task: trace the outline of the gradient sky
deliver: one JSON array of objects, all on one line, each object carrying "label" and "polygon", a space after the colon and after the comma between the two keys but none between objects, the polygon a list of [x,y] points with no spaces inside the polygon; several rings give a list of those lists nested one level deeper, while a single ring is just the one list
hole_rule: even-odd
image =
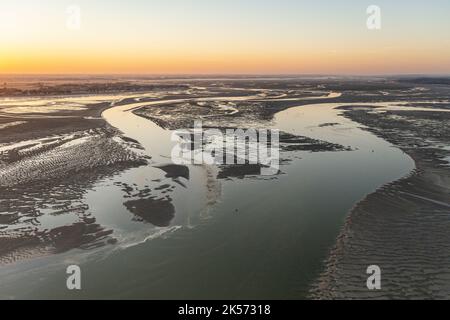
[{"label": "gradient sky", "polygon": [[[220,73],[237,74],[353,74],[450,73],[450,0],[413,0],[407,1],[379,0],[309,0],[103,0],[0,0],[0,73],[71,73],[210,74]],[[72,4],[80,5],[82,14],[81,29],[77,31],[66,29],[66,7]],[[368,30],[366,9],[372,3],[382,8],[382,29],[378,31]]]}]

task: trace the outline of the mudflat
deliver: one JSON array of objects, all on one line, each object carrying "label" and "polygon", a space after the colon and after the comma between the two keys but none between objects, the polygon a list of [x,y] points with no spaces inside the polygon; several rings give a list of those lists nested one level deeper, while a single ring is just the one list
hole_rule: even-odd
[{"label": "mudflat", "polygon": [[[392,79],[349,78],[329,79],[167,79],[111,80],[81,79],[41,79],[39,86],[33,84],[36,80],[16,80],[0,93],[4,98],[0,100],[0,266],[0,297],[72,297],[63,284],[67,261],[76,261],[93,280],[77,297],[154,298],[393,298],[444,298],[449,296],[448,269],[444,262],[448,260],[449,168],[450,148],[448,131],[450,91],[446,85]],[[175,165],[170,160],[170,136],[174,130],[190,130],[199,119],[205,128],[230,129],[268,128],[280,130],[280,171],[271,177],[260,175],[260,166],[247,163],[236,165]],[[385,271],[385,290],[381,293],[365,291],[366,267],[370,264],[382,264]],[[30,271],[29,276],[19,277],[17,271]]]}]

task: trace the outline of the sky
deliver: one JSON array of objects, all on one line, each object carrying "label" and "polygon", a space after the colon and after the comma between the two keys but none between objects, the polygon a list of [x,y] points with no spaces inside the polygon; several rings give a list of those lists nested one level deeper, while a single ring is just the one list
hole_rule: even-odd
[{"label": "sky", "polygon": [[[450,0],[339,0],[109,0],[0,0],[0,74],[64,74],[320,74],[450,74]],[[366,11],[369,5],[377,5],[381,10],[381,30],[369,30],[366,23],[369,16]],[[80,9],[79,21],[74,15],[73,6]]]}]

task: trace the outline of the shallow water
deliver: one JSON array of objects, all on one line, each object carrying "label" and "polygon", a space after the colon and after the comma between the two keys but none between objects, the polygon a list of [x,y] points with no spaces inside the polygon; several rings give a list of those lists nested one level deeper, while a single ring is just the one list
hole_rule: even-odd
[{"label": "shallow water", "polygon": [[[298,151],[298,158],[281,168],[283,174],[274,179],[215,180],[214,167],[189,166],[189,180],[182,178],[177,181],[166,177],[165,172],[155,166],[170,163],[171,134],[150,121],[134,115],[130,110],[146,103],[135,104],[111,108],[104,113],[105,119],[127,136],[140,142],[146,154],[153,156],[150,165],[128,170],[117,176],[101,181],[85,195],[85,199],[100,224],[113,230],[120,243],[111,251],[104,249],[89,253],[76,250],[63,254],[3,268],[1,272],[3,283],[0,287],[0,297],[115,298],[304,298],[311,282],[320,273],[322,264],[340,229],[349,210],[359,201],[382,185],[405,176],[414,169],[414,163],[408,156],[385,141],[364,130],[357,124],[339,115],[340,111],[334,109],[339,104],[317,104],[288,109],[275,115],[273,128],[351,147],[355,151],[310,153]],[[135,191],[149,187],[154,195],[160,198],[170,196],[176,214],[166,227],[157,227],[133,219],[133,214],[123,205],[128,199],[123,183]],[[83,290],[74,293],[66,290],[65,283],[65,267],[72,263],[80,264],[83,271]],[[170,191],[156,189],[161,184],[171,185]],[[320,126],[326,123],[335,125]]]}]

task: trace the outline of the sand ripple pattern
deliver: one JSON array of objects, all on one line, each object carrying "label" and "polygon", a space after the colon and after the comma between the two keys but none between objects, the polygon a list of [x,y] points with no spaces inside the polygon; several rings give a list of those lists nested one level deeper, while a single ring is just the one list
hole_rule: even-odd
[{"label": "sand ripple pattern", "polygon": [[84,132],[66,137],[63,136],[55,139],[50,139],[36,143],[32,143],[2,152],[0,151],[0,186],[9,186],[29,183],[38,180],[44,180],[62,176],[88,169],[92,169],[103,166],[109,166],[119,162],[137,161],[137,157],[132,153],[128,151],[119,143],[111,139],[111,133],[90,130],[89,132]]},{"label": "sand ripple pattern", "polygon": [[95,129],[88,131],[36,140],[0,147],[0,265],[10,264],[26,259],[67,251],[75,248],[89,249],[117,242],[112,236],[113,231],[98,224],[88,205],[84,201],[84,194],[97,179],[128,167],[147,163],[138,153],[130,151],[130,147],[138,147],[127,139],[123,138],[113,130]]},{"label": "sand ripple pattern", "polygon": [[[430,201],[418,198],[411,195],[426,194],[435,201],[450,203],[449,189],[446,194],[430,182],[433,177],[424,176],[419,173],[412,177],[387,186],[368,197],[355,208],[346,222],[345,227],[327,263],[326,271],[313,291],[313,297],[329,299],[362,299],[366,298],[415,299],[445,299],[450,297],[450,268],[448,264],[450,260],[450,211],[448,207],[438,205]],[[382,273],[382,291],[369,291],[366,286],[366,268],[374,264],[380,266]],[[422,187],[413,187],[417,182]]]},{"label": "sand ripple pattern", "polygon": [[[449,151],[439,147],[449,142],[448,115],[430,113],[414,114],[406,112],[380,115],[358,111],[348,116],[364,124],[372,126],[370,130],[399,146],[416,161],[417,170],[411,176],[385,186],[356,205],[349,216],[335,246],[331,252],[324,271],[313,287],[310,297],[320,299],[450,299],[450,171],[448,162],[443,160],[449,157]],[[382,272],[382,290],[368,291],[366,284],[367,279],[366,270],[369,265],[378,265]]]}]

